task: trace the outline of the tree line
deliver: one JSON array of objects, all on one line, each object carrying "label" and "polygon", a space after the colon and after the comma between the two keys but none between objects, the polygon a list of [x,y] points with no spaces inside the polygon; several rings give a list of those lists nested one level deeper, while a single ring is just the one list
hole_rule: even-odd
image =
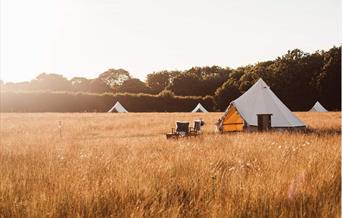
[{"label": "tree line", "polygon": [[[328,110],[341,110],[341,46],[325,51],[317,51],[310,54],[297,49],[292,50],[274,60],[261,62],[233,69],[228,67],[224,68],[216,66],[206,67],[195,67],[182,71],[161,71],[148,74],[145,81],[134,78],[125,69],[110,69],[102,73],[96,79],[89,79],[82,77],[75,77],[69,80],[61,75],[42,73],[33,80],[28,82],[12,83],[4,83],[0,81],[1,91],[1,111],[25,111],[23,104],[19,106],[20,102],[29,101],[26,105],[28,111],[34,111],[30,105],[37,101],[43,104],[39,98],[44,99],[48,97],[44,111],[56,111],[51,99],[64,100],[64,111],[106,111],[113,101],[118,99],[132,111],[191,111],[190,105],[184,102],[190,102],[192,108],[196,105],[193,100],[204,103],[212,111],[223,111],[229,103],[247,90],[260,78],[264,80],[281,100],[292,110],[308,110],[318,99]],[[140,102],[150,102],[149,105],[140,106]],[[22,99],[16,104],[13,99]],[[81,98],[84,100],[78,100],[74,98]],[[67,99],[73,99],[70,103]],[[69,108],[69,104],[74,106]]]}]

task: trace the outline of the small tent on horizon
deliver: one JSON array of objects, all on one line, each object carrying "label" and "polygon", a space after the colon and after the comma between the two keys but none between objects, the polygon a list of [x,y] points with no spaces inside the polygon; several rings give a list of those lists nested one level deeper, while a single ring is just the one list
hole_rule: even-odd
[{"label": "small tent on horizon", "polygon": [[113,107],[107,112],[110,113],[127,113],[128,111],[121,105],[119,101],[117,101]]},{"label": "small tent on horizon", "polygon": [[192,110],[192,113],[199,112],[203,112],[207,113],[208,112],[199,102],[196,107]]},{"label": "small tent on horizon", "polygon": [[321,105],[319,101],[317,101],[314,105],[309,111],[312,112],[328,112],[328,110],[327,110]]},{"label": "small tent on horizon", "polygon": [[[254,85],[238,98],[232,101],[217,124],[220,131],[225,132],[249,130],[257,129],[259,124],[263,122],[262,116],[267,115],[270,128],[281,128],[285,129],[292,128],[305,128],[305,124],[288,109],[272,91],[266,83],[260,78]],[[258,119],[259,115],[261,119]]]}]

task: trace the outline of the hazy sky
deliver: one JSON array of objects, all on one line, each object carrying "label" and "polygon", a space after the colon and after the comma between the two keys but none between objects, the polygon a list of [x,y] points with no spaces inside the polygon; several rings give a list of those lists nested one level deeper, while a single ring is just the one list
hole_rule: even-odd
[{"label": "hazy sky", "polygon": [[290,49],[299,48],[307,52],[313,52],[322,49],[328,49],[334,45],[339,45],[341,41],[341,9],[339,0],[192,0],[1,0],[1,79],[5,81],[24,81],[33,79],[41,72],[62,74],[68,78],[79,76],[94,78],[99,74],[110,68],[125,68],[135,77],[143,79],[147,73],[162,70],[183,70],[195,66],[209,66],[214,65],[236,67],[276,58]]}]

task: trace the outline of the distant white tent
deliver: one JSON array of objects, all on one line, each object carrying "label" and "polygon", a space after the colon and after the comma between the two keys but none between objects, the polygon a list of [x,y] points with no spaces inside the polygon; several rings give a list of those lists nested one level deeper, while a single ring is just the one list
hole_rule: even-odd
[{"label": "distant white tent", "polygon": [[108,112],[121,113],[127,113],[128,111],[121,105],[119,101],[118,100],[115,104]]},{"label": "distant white tent", "polygon": [[294,115],[280,100],[272,91],[266,83],[260,78],[254,85],[241,96],[230,103],[223,116],[219,121],[218,126],[220,130],[224,132],[235,131],[240,131],[258,126],[258,115],[271,115],[271,119],[270,128],[290,128],[305,127],[305,124]]},{"label": "distant white tent", "polygon": [[317,101],[314,106],[309,110],[312,112],[329,112]]},{"label": "distant white tent", "polygon": [[199,102],[198,104],[192,111],[192,113],[199,112],[208,112]]}]

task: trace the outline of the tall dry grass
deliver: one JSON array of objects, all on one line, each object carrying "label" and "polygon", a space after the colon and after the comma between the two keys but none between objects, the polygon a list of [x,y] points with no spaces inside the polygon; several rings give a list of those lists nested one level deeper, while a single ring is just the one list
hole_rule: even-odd
[{"label": "tall dry grass", "polygon": [[[340,126],[341,118],[340,113],[297,113],[310,127],[308,132],[239,133],[222,135],[215,134],[213,124],[219,117],[221,113],[199,114],[180,113],[112,114],[1,114],[0,173],[0,217],[191,217],[341,217],[340,205],[341,191]],[[197,138],[174,140],[166,140],[164,133],[170,130],[176,120],[191,120],[201,116],[206,122],[203,136]],[[62,137],[59,136],[58,121],[62,121]]]}]

